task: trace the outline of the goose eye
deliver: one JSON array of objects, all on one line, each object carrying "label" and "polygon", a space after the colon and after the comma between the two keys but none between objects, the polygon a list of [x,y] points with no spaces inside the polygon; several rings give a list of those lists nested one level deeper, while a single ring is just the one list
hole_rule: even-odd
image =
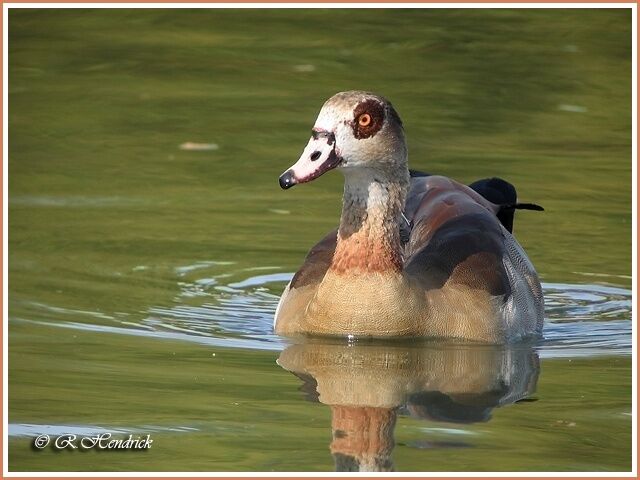
[{"label": "goose eye", "polygon": [[372,98],[363,101],[356,106],[353,111],[353,120],[349,123],[352,127],[354,137],[359,140],[369,138],[375,135],[383,127],[385,120],[385,107],[382,102]]},{"label": "goose eye", "polygon": [[369,126],[371,122],[371,116],[367,113],[366,113],[359,116],[358,121],[359,125],[363,127]]}]

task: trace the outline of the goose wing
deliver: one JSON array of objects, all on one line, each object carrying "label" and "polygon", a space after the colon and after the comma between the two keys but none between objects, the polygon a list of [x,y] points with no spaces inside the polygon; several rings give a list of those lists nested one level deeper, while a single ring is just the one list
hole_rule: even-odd
[{"label": "goose wing", "polygon": [[509,281],[502,262],[505,252],[505,236],[509,235],[502,227],[496,215],[500,207],[488,201],[473,189],[445,177],[435,176],[413,178],[405,210],[405,215],[411,227],[405,247],[405,271],[426,290],[441,288],[445,283],[458,284],[487,291],[494,295],[508,295],[510,291]]}]

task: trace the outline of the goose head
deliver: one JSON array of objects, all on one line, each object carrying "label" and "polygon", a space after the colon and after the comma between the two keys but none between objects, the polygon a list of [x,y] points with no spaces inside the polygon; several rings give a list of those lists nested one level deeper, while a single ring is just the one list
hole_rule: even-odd
[{"label": "goose head", "polygon": [[338,167],[346,175],[355,172],[366,172],[388,176],[407,176],[407,150],[401,120],[392,105],[385,98],[371,93],[358,91],[340,92],[333,96],[323,105],[312,129],[311,137],[298,161],[280,176],[279,181],[281,188],[287,189],[297,184],[310,182],[330,170]]}]

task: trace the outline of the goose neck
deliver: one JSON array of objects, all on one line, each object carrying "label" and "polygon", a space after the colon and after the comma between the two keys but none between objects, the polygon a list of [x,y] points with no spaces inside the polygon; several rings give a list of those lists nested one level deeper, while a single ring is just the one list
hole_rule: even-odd
[{"label": "goose neck", "polygon": [[348,172],[345,176],[345,184],[342,211],[336,249],[331,267],[334,272],[339,273],[401,271],[402,265],[401,243],[399,233],[399,225],[408,187],[408,172],[404,175],[388,175],[372,170],[364,169],[358,172]]}]

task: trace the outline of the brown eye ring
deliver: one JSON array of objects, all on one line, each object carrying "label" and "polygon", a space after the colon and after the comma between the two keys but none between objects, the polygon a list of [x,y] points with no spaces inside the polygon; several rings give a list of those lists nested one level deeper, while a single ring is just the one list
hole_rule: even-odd
[{"label": "brown eye ring", "polygon": [[380,99],[369,98],[360,102],[353,110],[353,119],[350,123],[352,127],[354,137],[358,140],[369,138],[375,135],[380,131],[384,124],[386,116],[385,105]]},{"label": "brown eye ring", "polygon": [[370,114],[366,113],[362,113],[358,118],[358,124],[362,127],[366,127],[370,125],[372,120]]}]

